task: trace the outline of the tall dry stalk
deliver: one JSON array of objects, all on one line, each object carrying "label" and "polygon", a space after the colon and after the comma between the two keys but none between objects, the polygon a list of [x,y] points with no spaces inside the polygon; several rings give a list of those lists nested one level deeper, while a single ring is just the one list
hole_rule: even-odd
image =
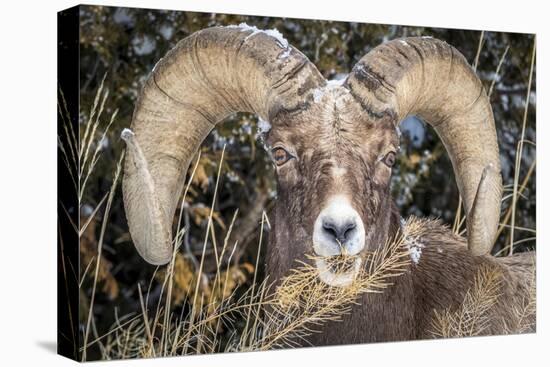
[{"label": "tall dry stalk", "polygon": [[82,201],[86,188],[86,185],[99,159],[103,141],[106,137],[109,130],[115,120],[118,113],[118,109],[112,113],[105,128],[98,138],[98,130],[102,120],[101,120],[109,94],[109,90],[104,88],[104,85],[107,74],[105,74],[99,86],[90,111],[88,119],[85,124],[84,132],[80,138],[78,153],[78,196],[79,202]]},{"label": "tall dry stalk", "polygon": [[531,60],[527,90],[524,109],[521,135],[516,152],[516,158],[514,170],[514,178],[512,202],[511,217],[510,239],[509,250],[509,255],[513,255],[514,245],[515,220],[516,218],[516,209],[518,194],[518,189],[519,177],[521,166],[521,160],[523,153],[523,146],[525,138],[525,134],[530,95],[531,94],[532,78],[533,74],[536,50],[536,36],[533,42],[533,47],[531,56]]},{"label": "tall dry stalk", "polygon": [[79,159],[77,158],[79,155],[79,141],[72,126],[71,117],[63,91],[59,88],[58,107],[58,112],[61,119],[61,124],[63,128],[63,135],[58,135],[58,146],[62,154],[63,160],[74,186],[76,192],[78,192],[79,185],[77,181],[79,166]]}]

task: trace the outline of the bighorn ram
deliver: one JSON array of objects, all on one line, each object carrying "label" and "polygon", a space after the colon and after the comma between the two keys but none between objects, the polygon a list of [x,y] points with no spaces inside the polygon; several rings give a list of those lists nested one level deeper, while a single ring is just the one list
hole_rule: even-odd
[{"label": "bighorn ram", "polygon": [[[419,116],[433,127],[442,140],[451,159],[467,218],[467,241],[434,221],[427,221],[420,262],[411,261],[410,269],[382,294],[365,294],[343,321],[325,324],[323,332],[311,338],[314,345],[417,339],[427,337],[433,310],[456,307],[462,302],[478,268],[484,265],[494,266],[502,272],[504,281],[499,302],[486,333],[503,332],[502,322],[513,318],[512,311],[527,293],[527,280],[534,268],[534,253],[497,258],[490,255],[498,226],[502,188],[497,140],[492,110],[483,86],[462,55],[454,48],[442,41],[425,37],[393,40],[376,47],[361,59],[342,83],[327,82],[312,63],[275,31],[264,31],[243,25],[204,29],[179,42],[155,67],[144,87],[136,107],[131,128],[122,134],[128,145],[123,184],[124,202],[131,235],[139,254],[151,264],[161,265],[170,261],[173,247],[172,232],[173,219],[191,159],[209,132],[230,114],[241,111],[254,113],[272,125],[264,140],[277,169],[278,197],[270,219],[272,226],[267,256],[268,273],[277,279],[295,265],[295,260],[311,252],[325,258],[343,253],[356,256],[356,265],[345,275],[324,274],[322,280],[334,286],[345,286],[360,265],[362,253],[376,249],[400,230],[401,218],[390,196],[390,178],[399,144],[398,123],[411,114]],[[320,270],[327,267],[323,259],[316,263]]]}]

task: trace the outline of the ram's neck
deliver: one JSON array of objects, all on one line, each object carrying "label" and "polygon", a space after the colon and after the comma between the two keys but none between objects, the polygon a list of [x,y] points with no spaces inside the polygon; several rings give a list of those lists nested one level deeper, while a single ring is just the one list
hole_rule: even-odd
[{"label": "ram's neck", "polygon": [[395,280],[394,284],[386,289],[381,293],[366,293],[351,307],[351,311],[343,317],[341,321],[324,323],[319,329],[320,333],[312,334],[308,341],[314,346],[334,345],[413,340],[417,338],[414,289],[411,273],[406,273]]}]

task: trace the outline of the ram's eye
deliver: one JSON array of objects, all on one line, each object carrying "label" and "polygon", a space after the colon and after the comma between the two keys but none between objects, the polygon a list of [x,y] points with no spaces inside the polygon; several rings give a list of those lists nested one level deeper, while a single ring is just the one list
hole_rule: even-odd
[{"label": "ram's eye", "polygon": [[274,161],[277,166],[280,166],[284,164],[293,157],[292,156],[292,155],[285,150],[284,148],[278,147],[273,149],[272,148],[271,154],[272,152],[272,157]]},{"label": "ram's eye", "polygon": [[387,153],[382,160],[384,164],[385,164],[389,167],[395,166],[394,165],[396,161],[396,153],[392,151],[391,151]]}]

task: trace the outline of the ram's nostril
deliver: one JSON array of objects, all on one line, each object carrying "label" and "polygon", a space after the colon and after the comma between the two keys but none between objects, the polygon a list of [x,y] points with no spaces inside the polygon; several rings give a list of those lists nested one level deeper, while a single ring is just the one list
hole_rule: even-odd
[{"label": "ram's nostril", "polygon": [[338,238],[338,232],[337,227],[333,222],[325,220],[324,222],[323,220],[323,228],[330,236],[334,238]]},{"label": "ram's nostril", "polygon": [[333,221],[329,219],[324,219],[322,226],[324,230],[328,235],[341,243],[343,243],[348,240],[348,238],[352,233],[356,227],[355,221],[349,221],[337,224]]},{"label": "ram's nostril", "polygon": [[351,235],[353,231],[356,227],[356,223],[354,222],[348,222],[342,229],[342,238],[344,241],[348,239],[349,235]]}]

